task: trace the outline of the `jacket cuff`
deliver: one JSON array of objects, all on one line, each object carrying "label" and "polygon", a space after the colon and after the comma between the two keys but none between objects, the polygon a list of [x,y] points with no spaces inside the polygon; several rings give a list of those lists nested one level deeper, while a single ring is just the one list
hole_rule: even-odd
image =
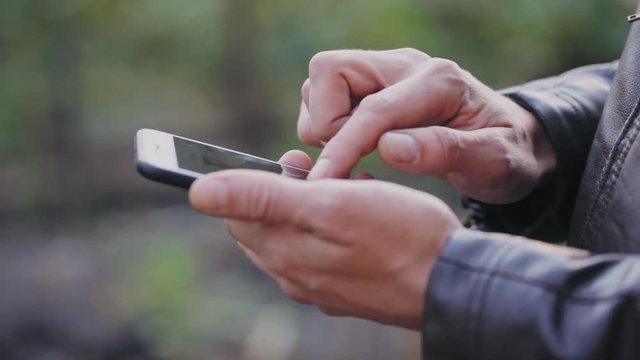
[{"label": "jacket cuff", "polygon": [[531,355],[543,347],[533,349],[531,344],[539,344],[532,336],[536,328],[537,309],[547,297],[547,287],[556,285],[545,282],[547,277],[536,265],[539,259],[549,265],[545,270],[554,269],[553,262],[562,268],[573,258],[585,258],[586,252],[561,248],[513,236],[478,232],[464,229],[454,232],[442,252],[429,280],[423,317],[423,353],[425,359],[476,359],[480,358],[495,359],[502,358],[506,359],[521,358],[523,354]]}]

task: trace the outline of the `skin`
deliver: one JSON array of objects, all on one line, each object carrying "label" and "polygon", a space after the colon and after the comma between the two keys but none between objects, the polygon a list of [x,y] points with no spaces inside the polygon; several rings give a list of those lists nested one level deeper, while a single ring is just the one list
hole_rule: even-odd
[{"label": "skin", "polygon": [[[449,181],[464,193],[486,202],[507,203],[521,199],[555,169],[555,156],[545,132],[531,114],[510,100],[485,86],[451,61],[432,58],[411,48],[383,52],[348,50],[320,53],[311,60],[308,79],[301,90],[303,98],[297,132],[304,143],[325,147],[306,182],[259,171],[229,170],[207,175],[196,181],[189,192],[193,207],[206,214],[225,218],[229,231],[250,260],[274,279],[286,294],[298,302],[315,305],[328,315],[355,316],[402,327],[420,329],[424,297],[432,270],[448,238],[461,224],[448,206],[433,196],[401,186],[372,180],[344,180],[362,156],[376,149],[384,162],[403,171],[438,176]],[[312,160],[303,152],[293,151],[284,155],[280,162],[312,169]],[[370,175],[362,174],[357,178],[368,179]]]},{"label": "skin", "polygon": [[[311,182],[293,179],[265,172],[246,170],[229,170],[208,175],[196,181],[190,191],[190,199],[196,209],[206,214],[225,218],[229,231],[250,260],[259,268],[271,276],[288,296],[301,303],[313,304],[326,314],[336,316],[354,316],[412,329],[419,329],[428,277],[448,234],[462,225],[447,205],[431,195],[394,184],[373,180],[351,180],[329,179]],[[303,153],[294,151],[287,154],[280,160],[292,164],[311,160]]]},{"label": "skin", "polygon": [[539,183],[540,179],[551,174],[556,165],[555,157],[546,133],[533,115],[509,99],[490,89],[450,60],[433,58],[412,48],[387,51],[340,50],[320,53],[312,58],[309,67],[309,78],[302,87],[303,100],[298,123],[298,135],[308,145],[325,146],[309,179],[346,177],[362,157],[376,149],[384,163],[406,172],[437,176],[450,182],[462,192],[476,199],[490,203],[510,203],[524,198]]}]

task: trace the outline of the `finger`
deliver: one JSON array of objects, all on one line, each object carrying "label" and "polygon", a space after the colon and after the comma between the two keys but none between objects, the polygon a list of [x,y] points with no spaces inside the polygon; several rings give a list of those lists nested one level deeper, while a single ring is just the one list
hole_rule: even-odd
[{"label": "finger", "polygon": [[343,50],[318,53],[312,58],[309,64],[309,110],[314,136],[320,140],[325,141],[333,136],[351,113],[352,109],[352,97],[357,95],[354,90],[363,96],[379,90],[383,85],[377,84],[373,76],[369,77],[363,74],[371,71],[362,70],[358,72],[349,69],[354,68],[362,69],[360,64],[366,52],[355,50]]},{"label": "finger", "polygon": [[375,178],[371,173],[367,172],[360,172],[362,173],[358,173],[355,177],[356,180],[374,180]]},{"label": "finger", "polygon": [[279,161],[282,165],[282,174],[288,177],[298,179],[305,180],[308,174],[308,171],[302,171],[304,170],[308,170],[314,165],[309,155],[299,150],[291,150],[282,156]]},{"label": "finger", "polygon": [[241,242],[239,241],[236,243],[243,252],[248,259],[259,269],[263,272],[270,275],[268,269],[268,268],[262,259],[257,255],[248,247]]},{"label": "finger", "polygon": [[236,241],[252,249],[254,252],[258,250],[256,247],[248,246],[254,243],[258,243],[262,237],[264,237],[267,230],[264,224],[259,222],[225,219],[224,222],[228,232]]},{"label": "finger", "polygon": [[300,111],[297,124],[297,130],[298,138],[304,143],[308,145],[319,147],[323,146],[320,140],[316,138],[312,130],[310,117],[307,106],[303,101],[301,104]]},{"label": "finger", "polygon": [[403,80],[411,74],[413,70],[429,59],[428,55],[414,49],[396,49],[385,51],[344,50],[321,52],[312,58],[309,65],[309,85],[310,100],[308,104],[314,122],[326,125],[349,114],[353,106],[354,99],[360,99],[364,97]]},{"label": "finger", "polygon": [[399,49],[386,51],[343,50],[323,52],[318,54],[311,59],[309,66],[309,96],[308,107],[311,119],[313,132],[317,139],[325,141],[329,140],[349,118],[354,108],[362,98],[379,91],[408,77],[411,72],[427,60],[430,56],[413,49]]},{"label": "finger", "polygon": [[298,303],[303,304],[312,304],[313,302],[312,297],[309,292],[302,287],[293,282],[287,280],[282,278],[274,278],[280,287],[283,292],[293,300]]},{"label": "finger", "polygon": [[509,154],[504,150],[503,132],[502,128],[492,128],[470,131],[464,131],[438,126],[410,129],[387,132],[380,139],[378,146],[379,154],[383,161],[389,165],[405,172],[440,175],[445,173],[462,171],[467,172],[474,171],[484,164],[500,164],[499,158]]},{"label": "finger", "polygon": [[311,83],[309,78],[307,78],[303,84],[301,91],[302,100],[307,109],[309,108],[310,93],[310,89]]},{"label": "finger", "polygon": [[319,270],[326,273],[333,263],[342,258],[345,250],[344,246],[310,235],[306,230],[284,225],[271,226],[255,222],[238,221],[226,219],[225,223],[232,236],[244,247],[260,258],[260,266],[262,270],[272,275],[276,275],[287,279],[301,286],[314,287],[305,274],[311,270]]},{"label": "finger", "polygon": [[263,260],[254,252],[252,250],[241,243],[238,243],[238,245],[250,261],[263,272],[270,276],[291,299],[299,303],[306,304],[311,304],[311,300],[308,292],[294,282],[290,281],[270,272],[269,268]]},{"label": "finger", "polygon": [[278,161],[279,163],[288,165],[304,169],[310,169],[313,165],[312,159],[309,155],[302,151],[298,150],[292,150],[285,153]]},{"label": "finger", "polygon": [[453,117],[460,108],[467,88],[462,80],[462,72],[456,65],[448,61],[435,59],[428,62],[420,73],[364,99],[351,118],[325,146],[316,165],[312,170],[309,179],[332,177],[341,177],[350,172],[357,164],[360,158],[371,152],[377,145],[379,138],[385,133],[393,129],[413,127],[421,125],[440,125]]},{"label": "finger", "polygon": [[[260,258],[261,266],[261,270],[274,275],[277,271],[272,270],[275,257],[282,256],[283,249],[293,248],[293,246],[301,236],[297,238],[292,237],[288,227],[284,226],[269,226],[259,222],[224,219],[227,229],[234,239],[244,247]],[[290,249],[291,253],[296,250]]]},{"label": "finger", "polygon": [[349,316],[349,312],[343,310],[333,306],[325,305],[317,305],[318,309],[323,313],[326,315],[334,317],[344,317]]},{"label": "finger", "polygon": [[297,216],[297,209],[305,202],[306,194],[303,190],[305,182],[296,180],[270,173],[252,170],[226,170],[204,176],[196,180],[191,187],[189,197],[194,208],[209,215],[245,221],[257,221],[269,224],[294,224],[304,218]]}]

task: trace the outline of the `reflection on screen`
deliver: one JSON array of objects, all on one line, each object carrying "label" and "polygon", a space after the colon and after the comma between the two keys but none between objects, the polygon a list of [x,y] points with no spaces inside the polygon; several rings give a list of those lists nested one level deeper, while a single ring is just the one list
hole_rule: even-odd
[{"label": "reflection on screen", "polygon": [[227,169],[251,169],[268,171],[280,174],[283,172],[289,176],[297,178],[306,178],[307,171],[246,155],[229,151],[224,149],[213,147],[179,138],[174,137],[174,141],[177,157],[179,167],[188,170],[200,173],[207,173]]}]

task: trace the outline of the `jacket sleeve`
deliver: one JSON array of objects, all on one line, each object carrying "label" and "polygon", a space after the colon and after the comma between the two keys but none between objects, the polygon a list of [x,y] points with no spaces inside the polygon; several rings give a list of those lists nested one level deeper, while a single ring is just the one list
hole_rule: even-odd
[{"label": "jacket sleeve", "polygon": [[473,211],[470,218],[472,223],[481,230],[505,232],[551,241],[561,241],[566,238],[575,197],[589,151],[617,67],[617,62],[607,64],[594,65],[576,69],[558,76],[532,82],[524,85],[503,90],[502,93],[533,113],[547,131],[558,160],[557,172],[523,200],[510,205],[490,205],[465,198],[465,202]]},{"label": "jacket sleeve", "polygon": [[592,256],[585,252],[511,236],[477,232],[469,230],[459,230],[451,236],[433,271],[428,285],[423,320],[423,351],[425,359],[593,359],[635,359],[640,353],[640,255],[604,255]]}]

